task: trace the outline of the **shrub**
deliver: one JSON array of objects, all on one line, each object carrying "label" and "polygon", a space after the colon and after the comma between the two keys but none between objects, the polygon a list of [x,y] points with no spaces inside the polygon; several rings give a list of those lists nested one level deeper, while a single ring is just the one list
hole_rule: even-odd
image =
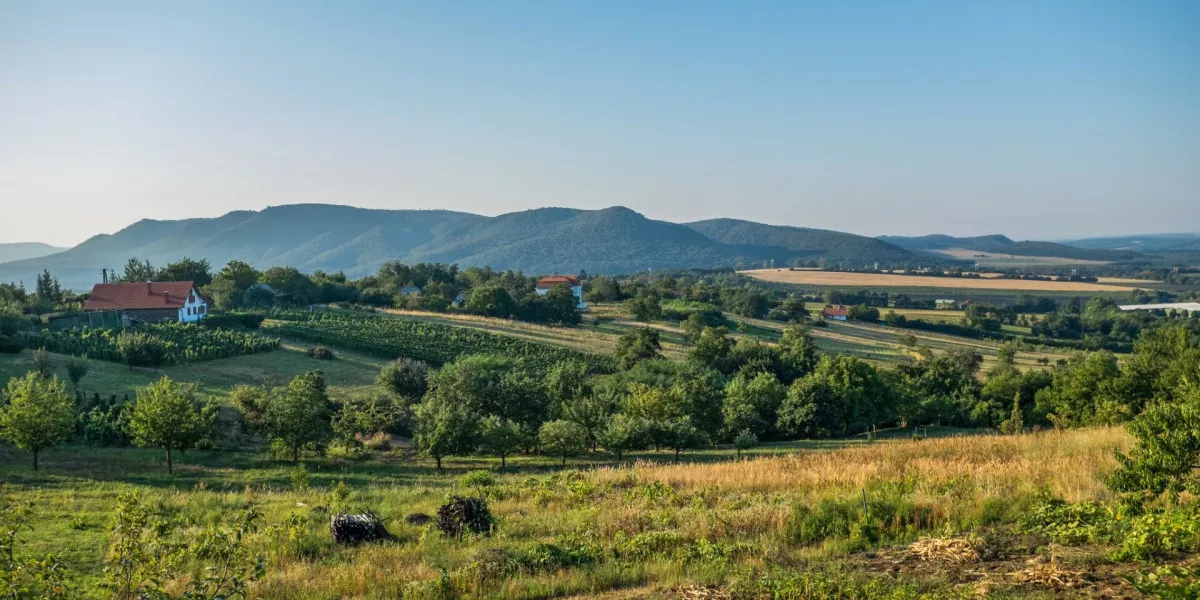
[{"label": "shrub", "polygon": [[483,470],[472,470],[463,475],[458,478],[458,484],[463,487],[473,488],[482,487],[487,487],[495,485],[495,477],[491,471]]},{"label": "shrub", "polygon": [[124,363],[131,367],[137,366],[158,368],[168,363],[169,351],[165,342],[161,339],[143,332],[135,331],[125,331],[118,336],[116,346]]},{"label": "shrub", "polygon": [[321,345],[311,347],[307,349],[307,355],[310,357],[322,360],[332,360],[334,357],[334,353],[326,347]]},{"label": "shrub", "polygon": [[483,534],[491,531],[494,526],[494,519],[489,510],[485,500],[478,498],[465,498],[453,495],[448,502],[439,508],[437,516],[437,525],[446,537],[460,538],[469,533]]},{"label": "shrub", "polygon": [[1044,535],[1059,543],[1071,544],[1109,541],[1113,535],[1111,528],[1116,522],[1112,513],[1098,503],[1085,502],[1072,504],[1052,498],[1026,512],[1019,523],[1019,528],[1022,532]]},{"label": "shrub", "polygon": [[597,561],[602,551],[594,546],[577,540],[561,538],[552,543],[540,542],[529,549],[526,554],[521,560],[522,565],[532,570],[556,570],[587,565]]},{"label": "shrub", "polygon": [[199,322],[205,327],[209,329],[228,329],[235,328],[258,329],[265,319],[265,315],[252,313],[225,313],[223,314],[211,314]]},{"label": "shrub", "polygon": [[1136,590],[1148,597],[1163,600],[1193,600],[1200,597],[1200,567],[1188,567],[1173,565],[1169,565],[1158,568],[1153,572],[1139,575],[1130,582]]},{"label": "shrub", "polygon": [[1195,552],[1200,542],[1200,505],[1193,505],[1145,514],[1129,520],[1129,528],[1123,537],[1120,548],[1114,553],[1113,558],[1120,561],[1133,560],[1146,560],[1175,555]]},{"label": "shrub", "polygon": [[11,336],[0,335],[0,354],[18,354],[25,348],[19,337]]}]

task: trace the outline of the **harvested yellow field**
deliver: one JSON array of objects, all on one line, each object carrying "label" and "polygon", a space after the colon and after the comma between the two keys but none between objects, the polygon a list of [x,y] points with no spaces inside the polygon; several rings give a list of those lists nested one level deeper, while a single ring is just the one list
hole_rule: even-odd
[{"label": "harvested yellow field", "polygon": [[1067,258],[1063,257],[1018,255],[993,252],[986,252],[961,248],[951,248],[933,251],[941,254],[964,260],[974,260],[979,263],[990,266],[1019,265],[1025,266],[1076,265],[1100,265],[1109,264],[1110,261],[1103,261]]},{"label": "harvested yellow field", "polygon": [[1121,277],[1098,277],[1098,281],[1101,283],[1112,284],[1128,284],[1136,286],[1144,286],[1151,284],[1162,283],[1157,280],[1140,279]]},{"label": "harvested yellow field", "polygon": [[740,273],[766,282],[811,285],[849,287],[922,287],[956,289],[1072,292],[1126,292],[1135,289],[1125,285],[1110,285],[1098,283],[1043,281],[993,278],[960,278],[886,274],[803,270],[793,271],[786,269],[760,269],[744,271]]}]

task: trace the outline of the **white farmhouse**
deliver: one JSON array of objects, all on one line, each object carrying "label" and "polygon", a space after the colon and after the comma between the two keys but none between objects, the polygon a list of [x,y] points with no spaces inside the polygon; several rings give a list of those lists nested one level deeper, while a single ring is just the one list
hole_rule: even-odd
[{"label": "white farmhouse", "polygon": [[545,295],[553,288],[560,285],[568,285],[576,298],[577,302],[577,308],[582,311],[588,306],[582,299],[582,287],[581,283],[577,277],[568,275],[562,276],[556,276],[542,277],[537,283],[535,290],[538,295]]},{"label": "white farmhouse", "polygon": [[192,281],[179,282],[159,282],[96,284],[85,302],[84,311],[120,311],[123,315],[123,320],[130,323],[161,322],[189,323],[198,321],[208,316],[209,302],[198,293]]}]

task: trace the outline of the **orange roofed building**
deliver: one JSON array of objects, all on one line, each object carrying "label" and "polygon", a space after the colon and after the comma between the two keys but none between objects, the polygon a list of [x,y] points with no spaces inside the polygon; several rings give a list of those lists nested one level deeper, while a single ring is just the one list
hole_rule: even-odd
[{"label": "orange roofed building", "polygon": [[536,293],[540,295],[545,295],[553,288],[560,285],[565,285],[569,287],[576,298],[577,302],[577,309],[584,310],[587,305],[582,299],[582,288],[580,280],[577,277],[569,275],[556,275],[544,277],[538,280],[535,289]]},{"label": "orange roofed building", "polygon": [[84,305],[84,311],[119,311],[123,313],[123,320],[130,323],[163,322],[175,322],[186,323],[199,321],[207,316],[209,308],[208,301],[199,294],[191,281],[177,282],[113,283],[95,284]]},{"label": "orange roofed building", "polygon": [[823,312],[823,316],[828,319],[843,321],[848,320],[848,308],[844,306],[831,307],[833,306],[824,308]]}]

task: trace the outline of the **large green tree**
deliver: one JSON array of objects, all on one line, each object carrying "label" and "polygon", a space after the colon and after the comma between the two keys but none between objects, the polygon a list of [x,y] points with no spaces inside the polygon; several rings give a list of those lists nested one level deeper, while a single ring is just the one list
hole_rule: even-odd
[{"label": "large green tree", "polygon": [[264,271],[261,277],[261,282],[271,287],[276,293],[280,301],[296,306],[300,306],[312,304],[318,300],[318,287],[309,277],[292,267],[274,267]]},{"label": "large green tree", "polygon": [[779,409],[788,391],[771,373],[761,372],[752,376],[741,374],[734,378],[726,388],[726,393],[723,409],[727,439],[732,439],[739,431],[748,430],[760,437],[772,431],[777,420]]},{"label": "large green tree", "polygon": [[538,442],[541,449],[544,453],[560,457],[562,466],[566,467],[566,460],[571,457],[580,455],[587,451],[587,432],[579,424],[564,420],[555,420],[543,424],[538,433]]},{"label": "large green tree", "polygon": [[1200,468],[1200,387],[1193,385],[1179,401],[1163,401],[1152,404],[1128,424],[1127,428],[1137,441],[1128,455],[1118,452],[1119,467],[1108,479],[1109,486],[1116,491],[1127,492],[1148,491],[1157,494],[1166,493],[1177,500],[1181,492],[1200,493],[1200,481],[1196,476],[1196,470]]},{"label": "large green tree", "polygon": [[73,431],[75,416],[74,404],[63,383],[55,377],[45,377],[36,372],[30,372],[23,377],[10,379],[4,394],[5,404],[0,407],[0,435],[19,448],[32,453],[34,470],[38,470],[38,458],[41,451],[66,441]]},{"label": "large green tree", "polygon": [[156,281],[191,281],[196,287],[207,286],[213,279],[210,266],[206,259],[194,259],[186,257],[178,261],[170,263],[161,269],[156,275]]},{"label": "large green tree", "polygon": [[196,385],[192,383],[177,383],[164,376],[156,382],[138,391],[128,422],[128,432],[134,443],[141,447],[156,447],[164,449],[169,473],[173,471],[173,452],[187,450],[210,433],[216,412],[201,404],[196,397]]},{"label": "large green tree", "polygon": [[220,308],[225,309],[243,306],[245,302],[245,294],[250,287],[258,283],[261,273],[245,262],[234,260],[226,264],[212,279],[205,291],[208,297]]},{"label": "large green tree", "polygon": [[629,369],[640,361],[660,358],[661,344],[659,330],[648,327],[643,327],[631,331],[619,338],[614,354],[619,366],[623,369]]},{"label": "large green tree", "polygon": [[262,419],[262,428],[278,449],[287,451],[291,455],[293,462],[298,462],[301,450],[321,450],[331,439],[333,434],[332,427],[333,407],[328,398],[324,376],[321,371],[311,371],[295,377],[285,388],[277,389],[268,397]]},{"label": "large green tree", "polygon": [[478,448],[480,429],[480,416],[465,405],[455,402],[452,395],[429,393],[417,407],[416,414],[416,432],[415,443],[417,448],[421,453],[434,459],[438,470],[442,469],[442,459],[447,456],[469,454]]}]

